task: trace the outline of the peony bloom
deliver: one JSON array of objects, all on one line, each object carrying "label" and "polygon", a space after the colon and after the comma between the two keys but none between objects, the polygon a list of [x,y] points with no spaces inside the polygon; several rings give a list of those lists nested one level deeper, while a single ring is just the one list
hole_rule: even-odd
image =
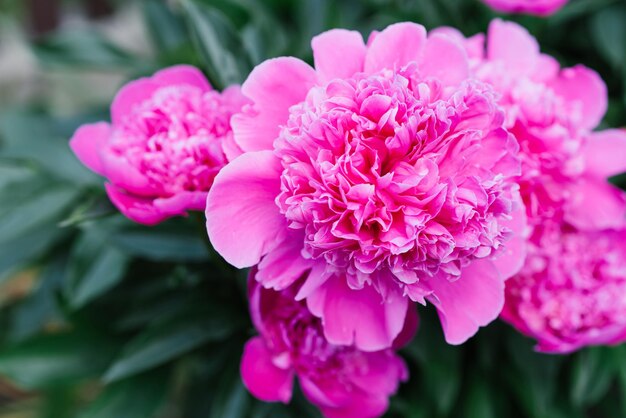
[{"label": "peony bloom", "polygon": [[501,317],[524,334],[537,339],[539,352],[567,353],[588,345],[615,344],[626,341],[626,229],[590,232],[580,231],[568,226],[551,224],[535,234],[531,242],[527,261],[521,272],[506,283],[506,303]]},{"label": "peony bloom", "polygon": [[[246,344],[241,364],[243,382],[253,395],[264,401],[288,403],[291,399],[294,376],[298,378],[301,389],[310,402],[316,405],[327,418],[372,418],[382,416],[388,406],[388,398],[396,392],[400,382],[408,379],[408,370],[402,359],[391,349],[374,352],[363,352],[353,347],[333,345],[326,340],[322,331],[320,321],[309,312],[305,304],[294,300],[295,292],[290,289],[280,292],[262,288],[253,277],[249,278],[249,294],[251,317],[261,336],[254,337]],[[405,330],[405,337],[411,338],[417,324],[415,310],[410,327]]]},{"label": "peony bloom", "polygon": [[[611,170],[611,164],[618,164],[619,155],[626,155],[626,143],[618,138],[626,135],[620,131],[591,132],[598,126],[606,111],[608,102],[606,85],[596,72],[581,65],[562,69],[554,58],[540,53],[537,41],[522,26],[497,19],[491,23],[486,39],[482,34],[466,39],[456,30],[449,28],[437,29],[439,33],[464,44],[472,63],[472,69],[477,78],[494,86],[500,96],[499,104],[506,109],[506,128],[516,137],[520,147],[519,157],[522,161],[522,175],[518,178],[530,225],[540,225],[546,220],[569,223],[580,229],[593,230],[620,227],[624,222],[624,196],[619,189],[608,184],[603,171]],[[598,171],[588,165],[602,166],[602,159],[607,159],[607,169]],[[594,162],[584,157],[594,154]]]},{"label": "peony bloom", "polygon": [[498,12],[507,13],[522,13],[540,16],[547,16],[553,14],[565,5],[569,0],[482,0],[488,5]]},{"label": "peony bloom", "polygon": [[241,108],[245,101],[238,86],[229,87],[221,94],[213,90],[201,72],[193,67],[180,65],[157,72],[154,76],[133,81],[122,88],[111,105],[111,124],[103,122],[80,126],[69,143],[80,161],[95,172],[107,178],[106,190],[111,200],[121,212],[134,221],[149,225],[158,223],[169,217],[182,215],[189,210],[204,210],[208,191],[217,173],[227,162],[229,155],[239,152],[232,140],[230,117]]},{"label": "peony bloom", "polygon": [[253,70],[241,90],[253,103],[233,119],[234,139],[244,153],[218,174],[207,201],[207,229],[214,247],[227,261],[240,268],[258,265],[257,279],[266,287],[281,290],[290,287],[305,271],[310,273],[295,298],[306,299],[310,311],[322,320],[325,336],[332,344],[353,345],[370,352],[387,348],[401,331],[410,301],[431,302],[437,307],[448,343],[461,343],[498,316],[503,304],[504,280],[516,272],[524,259],[523,242],[519,234],[526,222],[514,179],[520,172],[516,140],[503,128],[504,115],[490,86],[470,78],[468,58],[463,48],[445,35],[428,35],[421,25],[401,22],[371,36],[367,45],[357,32],[333,29],[312,39],[315,69],[298,59],[282,57],[264,62]]}]

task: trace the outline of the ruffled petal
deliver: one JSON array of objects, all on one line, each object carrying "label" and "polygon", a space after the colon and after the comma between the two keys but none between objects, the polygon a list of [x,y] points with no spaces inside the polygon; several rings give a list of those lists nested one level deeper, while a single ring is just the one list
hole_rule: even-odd
[{"label": "ruffled petal", "polygon": [[491,261],[481,259],[473,262],[468,266],[464,268],[459,279],[453,282],[444,279],[436,278],[431,279],[428,283],[434,293],[428,298],[437,308],[447,342],[456,345],[461,344],[474,335],[480,327],[488,324],[497,318],[503,308],[504,300],[504,281]]},{"label": "ruffled petal", "polygon": [[578,119],[581,127],[588,129],[593,129],[600,123],[606,112],[608,107],[608,94],[606,86],[601,77],[594,71],[582,65],[562,70],[558,77],[554,79],[551,85],[556,93],[571,104],[580,103]]},{"label": "ruffled petal", "polygon": [[301,254],[304,240],[303,234],[299,233],[295,233],[282,243],[274,250],[265,256],[258,265],[258,272],[255,278],[266,288],[270,288],[279,291],[285,289],[301,277],[303,273],[311,268],[314,262],[310,260],[303,258]]},{"label": "ruffled petal", "polygon": [[585,160],[585,171],[601,178],[606,178],[626,172],[626,130],[611,129],[591,134],[581,153]]},{"label": "ruffled petal", "polygon": [[291,369],[286,370],[278,368],[273,364],[271,353],[262,338],[258,337],[254,337],[247,342],[245,346],[240,369],[243,382],[252,395],[263,401],[270,402],[274,402],[278,401],[286,404],[291,400],[292,393],[294,373]]},{"label": "ruffled petal", "polygon": [[171,216],[182,214],[189,210],[196,211],[204,211],[206,207],[206,203],[208,192],[182,192],[168,198],[158,198],[154,200],[154,206],[160,210],[163,214],[171,214]]},{"label": "ruffled petal", "polygon": [[385,69],[393,69],[400,68],[411,62],[419,62],[419,59],[422,55],[426,40],[426,30],[423,26],[413,23],[405,22],[391,25],[381,32],[376,34],[368,48],[365,59],[365,72],[372,73]]},{"label": "ruffled petal", "polygon": [[249,267],[258,263],[260,259],[284,239],[287,228],[286,222],[274,201],[280,190],[280,175],[282,168],[280,162],[271,151],[245,153],[223,168],[216,177],[207,199],[206,217],[208,234],[215,249],[230,263],[239,268]]},{"label": "ruffled petal", "polygon": [[313,38],[312,43],[312,47],[314,56],[315,68],[320,78],[320,83],[326,83],[335,78],[349,78],[358,72],[362,72],[365,58],[366,48],[360,32],[341,29],[334,29],[323,33]]},{"label": "ruffled petal", "polygon": [[500,250],[496,256],[492,260],[494,265],[499,272],[502,278],[506,280],[519,272],[523,266],[526,258],[527,226],[527,219],[524,205],[520,201],[518,208],[511,213],[511,219],[499,221],[501,224],[511,230],[513,234],[512,238],[506,243],[504,249]]},{"label": "ruffled petal", "polygon": [[602,179],[583,177],[571,189],[571,197],[567,202],[565,208],[565,220],[581,230],[591,230],[621,228],[626,226],[626,193]]},{"label": "ruffled petal", "polygon": [[316,82],[317,76],[314,70],[309,65],[298,59],[290,57],[282,57],[268,60],[257,66],[251,73],[242,86],[242,93],[254,103],[242,113],[233,116],[231,120],[235,141],[244,152],[252,151],[269,150],[273,149],[273,141],[278,135],[281,126],[286,124],[289,114],[289,109],[292,105],[302,102],[311,88]]},{"label": "ruffled petal", "polygon": [[122,124],[125,117],[129,116],[137,105],[150,98],[161,86],[160,84],[148,78],[141,78],[128,83],[121,88],[114,98],[111,105],[111,118],[114,125]]},{"label": "ruffled petal", "polygon": [[163,214],[159,209],[154,206],[154,200],[151,198],[145,198],[128,194],[111,184],[106,183],[105,187],[106,191],[111,201],[125,216],[134,221],[146,225],[154,225],[159,223],[168,218],[168,215]]},{"label": "ruffled petal", "polygon": [[111,130],[111,126],[105,122],[84,125],[77,129],[70,141],[70,147],[79,160],[90,169],[100,175],[104,175],[104,169],[100,155],[102,151],[107,145]]},{"label": "ruffled petal", "polygon": [[330,343],[340,345],[354,345],[359,349],[365,351],[376,351],[391,347],[395,338],[399,335],[404,325],[408,306],[408,298],[404,297],[400,291],[390,291],[385,300],[371,285],[359,290],[349,288],[345,277],[333,276],[307,298],[307,305],[312,313],[321,317],[324,329],[324,334]]}]

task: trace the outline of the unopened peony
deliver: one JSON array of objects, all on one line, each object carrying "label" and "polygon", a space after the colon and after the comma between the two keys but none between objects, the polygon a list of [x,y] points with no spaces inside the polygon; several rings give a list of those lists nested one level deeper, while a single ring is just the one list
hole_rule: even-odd
[{"label": "unopened peony", "polygon": [[606,112],[608,99],[606,86],[596,72],[581,65],[563,69],[554,58],[541,53],[537,42],[522,26],[497,19],[491,23],[487,37],[478,35],[466,40],[458,31],[450,28],[438,29],[439,33],[464,44],[472,62],[472,71],[480,80],[490,83],[500,95],[499,103],[506,109],[506,127],[516,138],[520,146],[519,155],[522,161],[522,173],[519,179],[521,195],[525,203],[530,225],[540,225],[546,220],[569,223],[581,229],[592,230],[619,227],[624,224],[624,197],[620,190],[607,183],[605,173],[587,167],[590,162],[584,157],[593,154],[595,159],[591,164],[602,166],[602,159],[607,159],[605,172],[626,155],[626,140],[626,135],[621,131],[593,132]]},{"label": "unopened peony", "polygon": [[569,0],[482,0],[488,5],[497,11],[505,13],[522,13],[540,16],[547,16],[553,14],[565,5]]},{"label": "unopened peony", "polygon": [[[295,378],[297,378],[304,395],[328,418],[372,418],[381,416],[388,408],[388,398],[396,392],[400,382],[408,379],[408,371],[404,362],[392,349],[374,352],[364,352],[352,347],[333,345],[326,340],[322,331],[320,320],[311,314],[304,303],[293,300],[296,293],[291,289],[279,292],[262,288],[252,276],[249,280],[249,291],[250,309],[253,321],[260,335],[249,340],[246,345],[241,365],[243,382],[253,395],[264,401],[289,403]],[[406,331],[409,338],[414,330],[415,321]]]},{"label": "unopened peony", "polygon": [[240,268],[259,264],[257,278],[266,288],[286,289],[307,270],[311,272],[295,298],[306,299],[309,309],[322,320],[326,338],[333,344],[357,345],[360,349],[374,351],[389,347],[402,328],[410,301],[431,301],[439,311],[447,341],[460,344],[496,317],[502,308],[504,280],[519,269],[525,253],[519,240],[507,247],[524,226],[524,215],[513,179],[520,174],[516,140],[503,128],[504,114],[490,85],[469,78],[469,61],[463,48],[445,35],[427,35],[423,26],[402,22],[372,35],[367,45],[356,31],[332,30],[313,38],[315,69],[295,58],[278,58],[264,62],[251,73],[241,90],[253,103],[233,119],[234,140],[245,153],[227,166],[217,177],[207,200],[207,227],[212,243],[227,261]]},{"label": "unopened peony", "polygon": [[189,66],[176,66],[157,72],[154,76],[133,81],[122,88],[111,105],[111,124],[103,122],[81,126],[70,141],[73,151],[87,167],[108,179],[106,190],[111,200],[121,212],[134,221],[149,225],[158,223],[169,217],[185,214],[189,210],[204,210],[207,193],[218,171],[225,165],[230,154],[239,152],[232,140],[231,116],[241,108],[245,101],[238,86],[230,87],[222,93],[213,90],[201,71]]},{"label": "unopened peony", "polygon": [[626,341],[626,230],[610,230],[591,232],[580,231],[565,225],[546,225],[534,234],[529,250],[528,259],[520,273],[506,282],[506,303],[501,317],[523,333],[538,340],[537,350],[545,352],[567,353],[588,345],[614,344]]}]

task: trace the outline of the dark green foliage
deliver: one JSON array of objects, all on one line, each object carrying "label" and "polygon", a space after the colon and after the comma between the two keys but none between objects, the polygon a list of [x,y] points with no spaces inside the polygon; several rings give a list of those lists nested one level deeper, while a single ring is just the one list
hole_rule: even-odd
[{"label": "dark green foliage", "polygon": [[[245,298],[245,275],[225,264],[208,245],[202,213],[168,221],[154,228],[132,223],[117,213],[104,194],[103,180],[83,167],[70,152],[67,141],[76,127],[83,123],[108,118],[102,107],[71,118],[53,118],[54,109],[31,108],[3,109],[0,113],[0,281],[0,375],[36,397],[22,408],[35,418],[320,418],[297,390],[291,405],[264,404],[253,399],[241,384],[238,367],[244,344],[253,333]],[[484,30],[495,14],[476,0],[179,0],[138,0],[157,55],[151,58],[137,57],[114,44],[96,30],[55,34],[32,45],[43,68],[97,69],[103,71],[122,71],[130,78],[170,64],[187,63],[201,66],[217,89],[244,80],[254,65],[269,57],[292,54],[311,62],[310,37],[332,27],[344,27],[367,32],[401,20],[412,20],[428,26],[455,25],[468,35]],[[421,310],[421,325],[417,338],[401,352],[411,369],[411,378],[393,399],[387,417],[547,418],[626,417],[626,348],[588,348],[568,356],[552,356],[535,353],[531,342],[503,323],[494,323],[460,348],[446,345],[432,306]],[[599,71],[609,86],[611,103],[604,127],[626,125],[626,9],[620,0],[574,0],[559,13],[547,19],[513,16],[539,38],[543,49],[568,65],[581,62]],[[615,184],[626,185],[625,176],[616,176]]]}]

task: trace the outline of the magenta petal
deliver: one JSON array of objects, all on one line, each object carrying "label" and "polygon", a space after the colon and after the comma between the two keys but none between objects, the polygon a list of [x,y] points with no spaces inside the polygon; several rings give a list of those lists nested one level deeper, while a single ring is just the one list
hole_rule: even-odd
[{"label": "magenta petal", "polygon": [[598,125],[606,113],[608,105],[608,94],[606,86],[601,77],[594,71],[581,65],[562,70],[558,77],[553,81],[552,86],[557,94],[567,101],[571,103],[579,102],[582,106],[580,110],[580,123],[583,128],[592,129]]},{"label": "magenta petal", "polygon": [[262,338],[258,337],[254,337],[247,342],[245,346],[240,369],[243,383],[253,396],[263,401],[270,402],[274,402],[279,401],[284,403],[288,403],[292,397],[293,377],[293,373],[290,369],[284,370],[277,367],[273,364],[271,354]]},{"label": "magenta petal", "polygon": [[111,114],[112,124],[117,125],[123,123],[124,118],[131,114],[135,106],[136,106],[152,96],[161,86],[157,83],[148,78],[142,78],[131,82],[130,82],[121,88],[113,100],[111,107]]},{"label": "magenta petal", "polygon": [[166,219],[168,215],[164,214],[154,206],[154,201],[150,198],[144,198],[127,194],[117,188],[113,185],[107,183],[105,186],[106,191],[111,201],[125,216],[134,221],[146,225],[154,225]]},{"label": "magenta petal", "polygon": [[428,298],[437,308],[444,332],[446,341],[451,344],[461,344],[474,335],[480,327],[488,324],[497,318],[503,308],[504,300],[504,281],[491,261],[482,259],[473,262],[462,270],[461,277],[453,282],[436,277],[427,281],[434,294]]},{"label": "magenta petal", "polygon": [[307,298],[307,304],[311,312],[321,317],[324,329],[324,334],[330,343],[340,345],[353,345],[364,351],[376,351],[391,347],[395,338],[399,335],[403,327],[407,313],[408,301],[399,291],[390,291],[385,300],[371,285],[359,290],[350,289],[344,277],[334,276],[329,279],[323,285]]},{"label": "magenta petal", "polygon": [[363,71],[366,48],[362,37],[360,33],[356,31],[350,31],[342,29],[334,29],[323,33],[313,38],[312,43],[315,64],[315,68],[320,77],[320,82],[325,83],[335,78],[347,78],[352,77],[355,73]]},{"label": "magenta petal", "polygon": [[507,70],[511,75],[520,76],[529,76],[535,71],[540,55],[540,51],[539,46],[536,40],[524,27],[512,22],[505,22],[499,19],[494,19],[489,27],[488,34],[488,40],[487,55],[489,60],[500,60],[504,62]]},{"label": "magenta petal", "polygon": [[601,178],[606,178],[626,172],[626,130],[611,129],[591,134],[582,151],[582,154],[585,159],[585,167],[586,171]]},{"label": "magenta petal", "polygon": [[571,189],[571,197],[565,207],[565,220],[581,230],[590,230],[620,228],[626,227],[626,193],[602,179],[591,178],[587,177],[579,180]]},{"label": "magenta petal", "polygon": [[424,76],[433,76],[448,85],[453,85],[458,84],[469,77],[469,61],[466,53],[460,43],[445,35],[435,35],[428,36],[421,65]]},{"label": "magenta petal", "polygon": [[278,135],[281,126],[286,124],[291,106],[303,101],[311,87],[315,84],[317,77],[316,73],[309,65],[298,59],[290,57],[282,57],[265,61],[254,69],[242,86],[242,93],[253,102],[253,108],[233,116],[231,123],[233,128],[235,141],[243,151],[273,150],[273,141]]},{"label": "magenta petal", "polygon": [[271,288],[278,291],[286,288],[292,284],[301,277],[304,272],[312,267],[314,261],[305,259],[301,256],[304,238],[301,234],[293,234],[294,236],[288,238],[275,249],[264,257],[258,265],[258,272],[255,279],[262,284],[265,288]]},{"label": "magenta petal", "polygon": [[492,261],[499,272],[502,278],[506,280],[519,272],[524,264],[526,256],[526,249],[527,235],[526,231],[527,223],[527,219],[524,205],[519,201],[519,207],[510,214],[511,220],[502,220],[501,224],[507,227],[512,231],[513,235],[511,239],[505,243],[505,248],[498,252]]},{"label": "magenta petal", "polygon": [[374,37],[368,48],[365,59],[365,72],[370,73],[376,72],[383,69],[391,69],[400,68],[411,62],[418,62],[422,54],[426,41],[426,31],[423,26],[413,23],[404,22],[391,25]]},{"label": "magenta petal", "polygon": [[196,211],[204,211],[206,207],[207,192],[182,192],[168,198],[158,198],[154,200],[154,206],[159,209],[162,213],[169,214],[172,216],[182,214],[189,210]]},{"label": "magenta petal", "polygon": [[284,239],[287,228],[286,222],[274,200],[280,192],[280,175],[282,168],[280,162],[270,150],[243,154],[221,170],[216,177],[207,199],[206,217],[208,234],[215,249],[230,263],[239,268],[249,267],[258,263],[260,259]]},{"label": "magenta petal", "polygon": [[176,65],[157,72],[151,78],[152,81],[162,86],[172,86],[184,84],[194,86],[204,90],[212,90],[211,86],[202,72],[195,67],[188,65]]},{"label": "magenta petal", "polygon": [[79,160],[90,169],[100,175],[104,175],[104,169],[100,155],[102,151],[107,145],[111,130],[111,126],[105,122],[84,125],[77,129],[70,141],[70,147]]},{"label": "magenta petal", "polygon": [[359,397],[353,396],[349,403],[336,408],[330,407],[325,407],[321,406],[320,409],[325,417],[326,418],[376,418],[381,416],[385,413],[389,406],[389,402],[388,397],[380,394],[365,394]]}]

